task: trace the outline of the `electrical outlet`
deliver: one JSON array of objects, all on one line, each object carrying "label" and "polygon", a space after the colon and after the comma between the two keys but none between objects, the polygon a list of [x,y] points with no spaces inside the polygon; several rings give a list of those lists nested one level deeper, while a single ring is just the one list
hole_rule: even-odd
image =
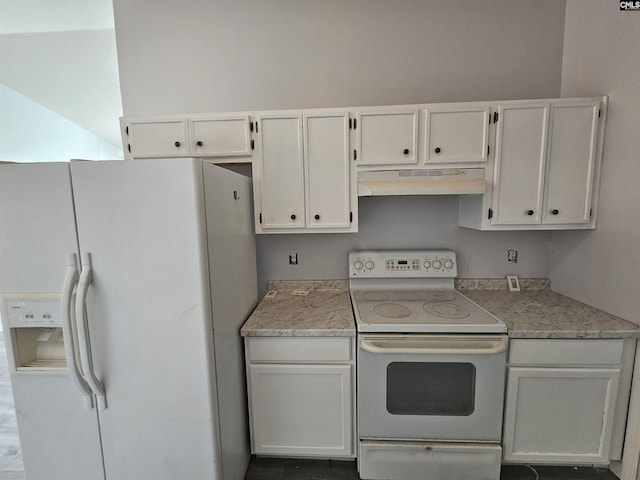
[{"label": "electrical outlet", "polygon": [[517,263],[518,259],[518,253],[517,249],[508,249],[507,256],[508,262],[511,263]]},{"label": "electrical outlet", "polygon": [[292,265],[298,265],[298,254],[296,253],[292,253],[294,254],[289,254],[289,264]]}]

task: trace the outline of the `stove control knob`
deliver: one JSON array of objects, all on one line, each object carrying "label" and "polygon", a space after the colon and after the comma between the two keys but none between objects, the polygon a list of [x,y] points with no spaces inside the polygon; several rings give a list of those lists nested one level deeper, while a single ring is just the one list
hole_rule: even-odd
[{"label": "stove control knob", "polygon": [[430,260],[425,260],[423,263],[423,264],[425,268],[425,269],[429,269],[430,268],[432,264]]},{"label": "stove control knob", "polygon": [[371,260],[367,260],[365,263],[365,268],[368,270],[373,270],[375,266],[375,263]]},{"label": "stove control knob", "polygon": [[446,259],[444,262],[444,267],[449,270],[450,270],[453,268],[454,264],[452,260],[450,259]]},{"label": "stove control knob", "polygon": [[362,270],[364,266],[363,262],[360,260],[356,260],[353,266],[355,270]]},{"label": "stove control knob", "polygon": [[442,262],[439,260],[434,260],[432,263],[433,267],[437,270],[441,269],[442,267]]}]

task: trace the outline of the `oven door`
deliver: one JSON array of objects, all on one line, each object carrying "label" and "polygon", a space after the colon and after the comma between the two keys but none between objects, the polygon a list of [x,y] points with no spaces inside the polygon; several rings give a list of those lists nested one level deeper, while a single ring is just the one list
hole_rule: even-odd
[{"label": "oven door", "polygon": [[360,335],[358,342],[358,404],[359,434],[361,438],[414,439],[466,441],[500,441],[501,436],[507,345],[507,335],[406,335]]}]

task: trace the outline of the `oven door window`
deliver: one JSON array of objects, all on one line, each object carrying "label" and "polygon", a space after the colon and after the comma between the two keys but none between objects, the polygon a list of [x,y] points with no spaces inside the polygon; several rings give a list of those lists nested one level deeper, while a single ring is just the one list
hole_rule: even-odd
[{"label": "oven door window", "polygon": [[428,415],[451,416],[467,416],[472,414],[474,410],[476,367],[470,363],[409,362],[392,362],[387,367],[387,411],[394,415]]}]

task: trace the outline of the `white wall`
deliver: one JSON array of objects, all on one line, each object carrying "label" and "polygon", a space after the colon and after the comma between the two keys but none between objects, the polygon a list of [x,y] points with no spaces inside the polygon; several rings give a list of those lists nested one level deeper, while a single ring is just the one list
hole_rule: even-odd
[{"label": "white wall", "polygon": [[[135,2],[114,0],[114,8],[124,115],[139,115],[267,109],[373,105],[432,102],[557,97],[560,91],[565,1],[551,0],[265,0],[142,0]],[[545,277],[548,233],[474,232],[457,227],[457,197],[360,199],[360,234],[262,236],[258,237],[259,279],[262,292],[268,279],[301,278],[347,278],[346,252],[353,248],[452,247],[458,251],[462,261],[460,277],[501,277],[510,272],[526,277]],[[513,267],[505,263],[507,248],[519,248],[521,262]],[[301,263],[296,267],[287,266],[288,251],[298,251]]]},{"label": "white wall", "polygon": [[603,172],[597,230],[590,232],[553,232],[549,252],[549,270],[553,289],[640,324],[640,215],[637,210],[640,205],[640,93],[640,14],[636,12],[619,12],[617,2],[603,2],[599,0],[567,0],[562,81],[562,96],[586,96],[608,94],[610,103],[605,139]]},{"label": "white wall", "polygon": [[67,161],[73,158],[93,159],[97,160],[123,158],[122,148],[109,143],[94,134],[7,87],[0,83],[0,161],[23,162],[40,162]]}]

